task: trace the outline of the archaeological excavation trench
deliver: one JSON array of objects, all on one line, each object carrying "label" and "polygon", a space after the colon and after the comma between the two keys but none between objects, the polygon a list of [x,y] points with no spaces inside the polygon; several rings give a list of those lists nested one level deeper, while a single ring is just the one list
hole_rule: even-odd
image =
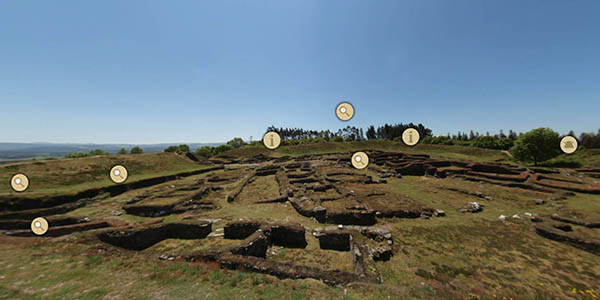
[{"label": "archaeological excavation trench", "polygon": [[[399,180],[406,176],[423,176],[443,181],[451,178],[503,188],[517,189],[544,196],[540,204],[568,198],[576,193],[599,194],[600,187],[596,184],[600,169],[573,169],[568,173],[542,168],[526,168],[503,164],[489,164],[433,159],[427,155],[374,151],[365,151],[370,158],[369,172],[361,172],[352,168],[349,161],[350,153],[271,158],[261,155],[243,159],[224,156],[212,159],[213,167],[203,170],[159,177],[105,188],[87,190],[73,195],[64,195],[31,199],[0,197],[0,203],[6,204],[0,214],[0,230],[13,237],[34,237],[29,228],[32,217],[47,216],[50,228],[45,237],[57,237],[79,232],[92,236],[100,242],[130,251],[144,253],[166,240],[189,240],[201,245],[209,239],[216,245],[207,250],[170,254],[186,261],[213,261],[225,268],[241,269],[273,275],[282,278],[314,278],[329,284],[344,284],[356,281],[382,283],[375,261],[389,261],[396,251],[391,232],[383,228],[389,218],[426,219],[445,216],[446,212],[406,195],[387,188],[388,181]],[[585,235],[586,231],[600,230],[597,221],[554,216],[537,218],[532,228],[539,236],[599,255],[599,242]],[[263,207],[276,210],[289,208],[299,219],[318,225],[311,230],[300,223],[268,218],[239,219],[230,215],[228,210],[240,206],[250,212]],[[126,202],[120,203],[114,218],[91,218],[68,214],[72,211],[114,199],[115,195],[127,198]],[[281,248],[299,256],[308,251],[320,251],[319,255],[343,260],[342,267],[297,262],[285,257]],[[484,201],[493,201],[493,196],[461,188],[443,186],[440,190]],[[127,222],[121,215],[143,219],[148,222]],[[220,219],[226,223],[222,228],[214,228]],[[209,213],[214,220],[204,217]]]}]

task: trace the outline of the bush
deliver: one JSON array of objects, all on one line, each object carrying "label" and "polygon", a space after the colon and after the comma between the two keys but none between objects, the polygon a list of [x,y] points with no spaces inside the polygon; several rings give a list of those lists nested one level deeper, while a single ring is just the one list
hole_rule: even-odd
[{"label": "bush", "polygon": [[130,150],[130,154],[143,154],[144,152],[140,147],[136,146],[134,147]]},{"label": "bush", "polygon": [[125,148],[121,148],[117,154],[128,154],[128,152]]},{"label": "bush", "polygon": [[233,149],[233,147],[225,144],[226,145],[220,145],[214,148],[214,154],[217,155],[222,153]]},{"label": "bush", "polygon": [[100,149],[94,149],[96,150],[91,150],[88,155],[90,156],[105,155],[109,155],[111,154]]},{"label": "bush", "polygon": [[494,137],[490,136],[482,136],[478,137],[472,141],[472,146],[480,148],[497,149],[498,146],[496,142]]},{"label": "bush", "polygon": [[[421,143],[426,144],[435,144],[450,145],[454,145],[455,143],[450,137],[444,136],[435,136],[437,137],[431,136],[427,136],[421,140]],[[399,137],[394,140],[402,141],[401,137]]]},{"label": "bush", "polygon": [[187,153],[191,152],[191,151],[190,147],[186,144],[182,144],[178,146],[179,153]]},{"label": "bush", "polygon": [[189,146],[185,144],[182,144],[178,146],[170,146],[165,149],[164,152],[173,153],[186,153],[191,152],[190,148]]},{"label": "bush", "polygon": [[511,148],[514,144],[512,140],[508,138],[503,138],[488,136],[480,136],[472,141],[472,146],[482,148],[494,149],[499,150],[507,150]]},{"label": "bush", "polygon": [[65,156],[67,158],[79,158],[86,157],[89,155],[86,153],[79,152],[77,153],[70,153]]},{"label": "bush", "polygon": [[239,137],[236,137],[226,143],[226,145],[230,146],[233,148],[239,148],[247,144]]},{"label": "bush", "polygon": [[202,146],[204,147],[197,148],[195,152],[196,154],[197,155],[203,157],[208,158],[213,155],[215,150],[213,147],[207,146]]}]

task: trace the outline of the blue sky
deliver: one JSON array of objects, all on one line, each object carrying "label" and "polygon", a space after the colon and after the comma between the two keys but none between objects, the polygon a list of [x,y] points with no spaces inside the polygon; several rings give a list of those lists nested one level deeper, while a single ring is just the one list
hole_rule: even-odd
[{"label": "blue sky", "polygon": [[[336,129],[348,125],[366,127],[371,124],[422,122],[437,135],[473,129],[481,132],[513,129],[519,132],[546,125],[562,133],[596,131],[600,125],[600,1],[350,1],[19,1],[0,1],[0,142],[83,142],[108,143],[221,142],[236,136],[259,139],[268,125],[324,129]],[[334,117],[334,106],[344,100],[353,103],[357,114],[350,122],[341,122]]]}]

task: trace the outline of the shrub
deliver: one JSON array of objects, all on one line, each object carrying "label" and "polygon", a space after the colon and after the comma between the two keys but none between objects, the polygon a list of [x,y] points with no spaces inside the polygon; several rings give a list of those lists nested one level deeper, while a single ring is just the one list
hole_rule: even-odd
[{"label": "shrub", "polygon": [[191,152],[190,148],[189,146],[185,144],[182,144],[178,146],[170,146],[165,149],[164,152],[173,153],[186,153]]},{"label": "shrub", "polygon": [[109,153],[104,151],[100,149],[94,149],[96,150],[92,150],[89,152],[89,156],[106,155],[110,155]]},{"label": "shrub", "polygon": [[181,153],[187,153],[191,152],[190,147],[186,144],[182,144],[178,146],[178,152]]},{"label": "shrub", "polygon": [[202,157],[208,158],[214,154],[215,150],[213,147],[209,146],[204,146],[196,149],[195,154]]},{"label": "shrub", "polygon": [[217,155],[222,153],[233,149],[233,147],[225,144],[226,145],[220,145],[214,148],[214,154]]},{"label": "shrub", "polygon": [[226,143],[226,145],[230,146],[233,148],[239,148],[247,144],[239,137],[236,137]]},{"label": "shrub", "polygon": [[130,150],[130,154],[143,154],[144,152],[140,147],[136,146],[134,147]]},{"label": "shrub", "polygon": [[86,157],[89,155],[86,153],[79,152],[77,153],[70,153],[65,156],[67,158],[77,158]]},{"label": "shrub", "polygon": [[177,152],[178,151],[178,147],[176,146],[171,146],[167,147],[164,151],[164,152],[173,153]]}]

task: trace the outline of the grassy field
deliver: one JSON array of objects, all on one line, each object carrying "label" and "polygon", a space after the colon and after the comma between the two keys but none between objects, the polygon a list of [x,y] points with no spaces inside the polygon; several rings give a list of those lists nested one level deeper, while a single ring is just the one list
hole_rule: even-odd
[{"label": "grassy field", "polygon": [[30,187],[24,192],[19,196],[35,196],[53,194],[70,194],[90,188],[106,186],[114,184],[109,178],[110,167],[119,164],[123,165],[128,169],[129,175],[128,181],[133,181],[203,168],[184,156],[171,153],[152,153],[136,155],[117,155],[59,159],[23,162],[10,164],[0,166],[0,182],[8,183],[0,185],[0,194],[14,193],[9,185],[10,179],[15,173],[24,173],[30,178]]},{"label": "grassy field", "polygon": [[581,149],[570,155],[564,154],[560,155],[557,157],[547,161],[541,164],[542,166],[557,167],[600,167],[600,149]]},{"label": "grassy field", "polygon": [[[218,246],[232,245],[238,242],[210,236],[202,240],[165,240],[143,251],[129,251],[102,243],[89,231],[56,238],[16,238],[0,235],[0,299],[458,299],[590,299],[600,298],[600,256],[538,236],[533,229],[533,223],[523,216],[527,213],[546,215],[556,213],[600,220],[600,195],[578,194],[565,199],[551,200],[549,194],[450,177],[443,179],[427,176],[404,176],[400,178],[389,177],[387,184],[365,185],[364,189],[380,189],[388,195],[403,195],[425,206],[445,210],[447,217],[424,219],[379,218],[377,226],[393,232],[394,254],[390,261],[375,263],[383,280],[383,284],[354,283],[344,286],[329,286],[313,279],[291,280],[246,271],[222,269],[215,263],[158,260],[159,255],[192,253]],[[142,217],[126,214],[114,216],[113,211],[121,211],[127,201],[145,193],[157,194],[162,191],[193,184],[209,177],[244,178],[237,170],[218,170],[213,172],[182,178],[144,189],[132,190],[114,197],[102,196],[68,214],[94,219],[113,218],[136,224],[156,221],[171,222],[193,219],[214,219],[213,233],[219,232],[227,222],[243,218],[301,223],[308,231],[328,225],[298,214],[290,203],[255,204],[256,200],[276,198],[278,192],[274,175],[258,177],[244,188],[234,202],[228,202],[226,196],[238,186],[238,180],[226,181],[219,184],[223,189],[207,197],[218,209],[202,211],[189,211],[164,217]],[[125,163],[136,179],[202,168],[185,157],[166,153],[153,154],[53,160],[4,166],[0,172],[6,182],[13,172],[26,172],[34,182],[40,182],[43,192],[71,192],[88,185],[109,184],[106,173],[112,164]],[[507,155],[499,151],[457,146],[421,145],[411,148],[392,142],[379,141],[364,143],[330,143],[284,147],[272,152],[260,147],[244,147],[226,153],[240,157],[261,154],[277,156],[343,152],[371,149],[429,154],[435,157],[484,162],[512,162]],[[307,249],[269,248],[268,259],[328,269],[352,270],[351,252],[324,251],[319,248],[318,239],[307,234]],[[597,165],[596,151],[584,151],[568,157],[585,165]],[[461,213],[457,210],[470,201],[478,201],[486,206],[480,214]],[[600,229],[586,229],[585,236],[600,240]],[[457,192],[449,189],[477,192],[490,196],[486,199]],[[380,179],[375,169],[356,171]],[[533,199],[546,199],[546,205],[536,205]],[[497,219],[501,214],[509,217],[505,223]],[[521,215],[519,219],[510,218],[516,214]]]},{"label": "grassy field", "polygon": [[289,146],[282,146],[275,150],[269,150],[262,146],[247,146],[225,152],[224,154],[240,157],[246,157],[261,154],[274,157],[289,156],[296,156],[308,154],[320,154],[335,153],[365,150],[374,150],[398,152],[428,154],[432,157],[483,162],[512,162],[509,156],[497,150],[460,146],[437,145],[425,144],[419,144],[413,147],[408,147],[401,142],[397,142],[385,140],[377,140],[373,141],[353,142],[329,142]]}]

